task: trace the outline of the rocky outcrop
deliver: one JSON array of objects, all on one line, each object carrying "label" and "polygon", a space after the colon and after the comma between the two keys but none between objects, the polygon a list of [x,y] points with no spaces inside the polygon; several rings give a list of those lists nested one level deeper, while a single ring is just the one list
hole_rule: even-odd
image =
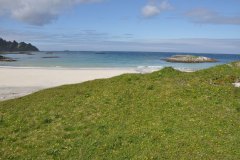
[{"label": "rocky outcrop", "polygon": [[217,60],[210,58],[201,56],[185,55],[174,55],[174,56],[166,58],[167,59],[162,59],[168,62],[172,62],[185,63],[197,63],[212,62],[217,62]]},{"label": "rocky outcrop", "polygon": [[50,58],[61,58],[57,56],[46,56],[41,58],[47,58],[45,59]]},{"label": "rocky outcrop", "polygon": [[0,62],[12,62],[17,60],[11,58],[2,56],[0,54]]},{"label": "rocky outcrop", "polygon": [[12,41],[7,41],[2,39],[1,37],[0,39],[0,51],[2,52],[7,51],[11,52],[18,51],[39,51],[39,49],[38,48],[34,46],[30,43],[26,44],[28,43],[22,42],[19,43],[15,41],[10,42]]}]

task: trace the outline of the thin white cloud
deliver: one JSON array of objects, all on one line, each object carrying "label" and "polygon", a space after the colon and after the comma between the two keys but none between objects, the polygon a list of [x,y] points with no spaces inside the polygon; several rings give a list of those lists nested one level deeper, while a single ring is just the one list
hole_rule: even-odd
[{"label": "thin white cloud", "polygon": [[3,16],[9,15],[13,18],[26,23],[39,26],[44,25],[50,23],[57,18],[62,11],[75,5],[85,3],[90,3],[99,2],[103,0],[0,0],[0,15],[5,15]]},{"label": "thin white cloud", "polygon": [[208,53],[231,53],[240,54],[240,39],[226,39],[196,38],[174,39],[140,39],[135,36],[131,34],[113,35],[109,33],[103,32],[99,32],[95,30],[85,30],[73,29],[68,33],[64,33],[61,28],[55,33],[49,33],[42,31],[22,31],[6,29],[0,27],[0,32],[3,39],[10,40],[24,41],[35,45],[41,50],[105,50],[109,50],[122,51],[123,49],[127,51],[152,51],[175,52],[185,52]]},{"label": "thin white cloud", "polygon": [[155,0],[151,0],[153,1],[149,1],[149,3],[145,5],[142,9],[142,13],[143,17],[148,18],[156,16],[163,12],[168,10],[172,8],[171,4],[166,0],[162,1],[159,3]]},{"label": "thin white cloud", "polygon": [[162,39],[155,42],[151,42],[148,40],[120,40],[122,41],[108,39],[104,41],[99,41],[93,45],[93,43],[88,41],[83,41],[80,43],[75,41],[75,42],[70,43],[66,41],[59,44],[49,43],[38,45],[42,50],[56,50],[56,45],[58,50],[65,50],[66,48],[69,50],[90,50],[103,51],[101,50],[110,51],[108,50],[117,51],[145,51],[168,52],[178,52],[201,53],[217,53],[236,54],[240,54],[240,39],[201,39],[195,38],[197,39]]},{"label": "thin white cloud", "polygon": [[202,8],[196,8],[198,9],[194,9],[186,13],[186,15],[189,19],[191,22],[205,24],[221,24],[236,25],[240,25],[240,16],[228,16],[222,15],[217,12],[209,10],[210,9]]}]

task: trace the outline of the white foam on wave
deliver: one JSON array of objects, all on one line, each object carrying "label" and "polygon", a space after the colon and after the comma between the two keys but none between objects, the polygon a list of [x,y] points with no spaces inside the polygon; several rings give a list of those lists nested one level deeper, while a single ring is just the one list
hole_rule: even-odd
[{"label": "white foam on wave", "polygon": [[183,68],[175,67],[177,68],[173,68],[182,72],[194,72],[198,70],[199,69],[194,69],[190,68],[192,69],[188,68]]},{"label": "white foam on wave", "polygon": [[144,74],[145,73],[149,73],[160,70],[164,68],[163,66],[138,66],[136,70],[138,72]]},{"label": "white foam on wave", "polygon": [[[149,73],[160,70],[164,68],[164,66],[138,66],[136,70],[138,72],[143,74],[145,73]],[[182,72],[194,72],[200,69],[187,68],[179,67],[175,67],[173,68]]]}]

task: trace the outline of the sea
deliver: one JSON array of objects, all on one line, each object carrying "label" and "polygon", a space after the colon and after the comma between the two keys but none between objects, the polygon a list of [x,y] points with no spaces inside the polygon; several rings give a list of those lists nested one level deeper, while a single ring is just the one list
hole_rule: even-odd
[{"label": "sea", "polygon": [[[240,54],[218,54],[214,53],[210,54],[192,53],[185,53],[151,52],[131,52],[123,51],[125,52],[117,51],[44,51],[40,52],[30,52],[23,54],[12,54],[14,53],[5,54],[4,56],[16,59],[18,61],[12,62],[0,62],[0,66],[3,67],[9,66],[14,67],[42,67],[65,68],[122,68],[131,68],[135,69],[140,72],[148,72],[161,69],[165,67],[172,67],[176,69],[188,71],[193,71],[207,68],[222,64],[231,63],[229,62],[240,60]],[[203,56],[216,59],[219,62],[213,63],[173,63],[164,61],[163,59],[174,55],[190,55]]]}]

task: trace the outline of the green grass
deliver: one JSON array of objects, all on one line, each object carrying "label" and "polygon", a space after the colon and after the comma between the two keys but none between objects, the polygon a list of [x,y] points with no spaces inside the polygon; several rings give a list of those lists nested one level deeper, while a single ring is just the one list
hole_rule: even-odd
[{"label": "green grass", "polygon": [[107,159],[224,159],[240,159],[240,88],[236,88],[231,84],[240,78],[240,68],[235,64],[224,65],[192,73],[184,73],[168,68],[149,74],[127,74],[109,79],[91,81],[80,84],[63,86],[51,89],[44,90],[28,96],[12,100],[0,102],[0,159]]}]

